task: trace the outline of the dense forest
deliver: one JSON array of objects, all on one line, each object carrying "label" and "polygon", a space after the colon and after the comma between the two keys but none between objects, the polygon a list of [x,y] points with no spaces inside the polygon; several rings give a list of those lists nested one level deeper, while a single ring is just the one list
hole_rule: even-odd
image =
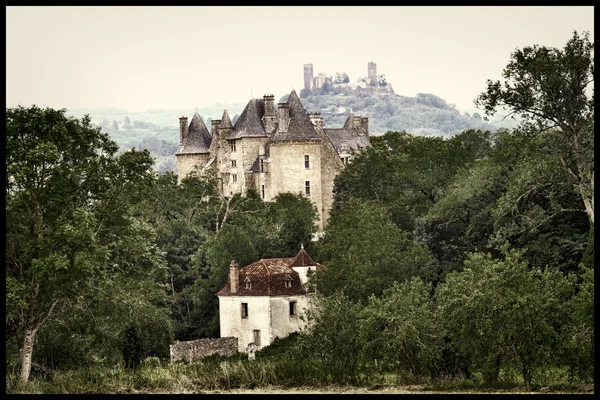
[{"label": "dense forest", "polygon": [[[468,129],[447,137],[415,134],[395,129],[378,136],[335,179],[333,210],[320,239],[312,241],[318,215],[309,198],[289,192],[265,203],[256,192],[227,199],[215,191],[214,177],[191,175],[178,184],[173,171],[158,172],[148,149],[123,150],[87,116],[78,119],[64,111],[34,107],[7,109],[6,202],[6,363],[8,392],[119,392],[124,387],[187,387],[191,390],[279,384],[285,386],[336,384],[368,385],[382,383],[453,382],[459,387],[561,387],[594,382],[594,100],[586,88],[593,82],[593,47],[588,34],[574,34],[562,50],[535,45],[514,52],[504,72],[504,83],[491,81],[476,100],[490,117],[501,107],[517,113],[524,122],[517,128],[496,130]],[[239,358],[168,366],[170,344],[176,341],[219,336],[218,291],[225,283],[232,258],[242,266],[261,258],[294,256],[302,243],[313,258],[327,267],[311,277],[310,284],[318,289],[318,303],[305,316],[309,328],[260,351],[255,363]]]}]

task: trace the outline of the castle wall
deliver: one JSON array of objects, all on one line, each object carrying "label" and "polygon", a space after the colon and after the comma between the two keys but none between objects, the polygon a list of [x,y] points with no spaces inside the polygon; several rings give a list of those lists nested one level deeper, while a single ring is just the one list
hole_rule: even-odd
[{"label": "castle wall", "polygon": [[268,139],[267,137],[246,137],[238,140],[238,152],[241,148],[240,161],[238,161],[238,168],[243,168],[244,180],[244,185],[243,189],[246,191],[252,188],[259,190],[259,187],[256,186],[257,182],[254,182],[254,175],[249,171],[259,154],[259,152],[265,145]]},{"label": "castle wall", "polygon": [[[319,214],[320,219],[318,222],[319,229],[323,228],[322,184],[321,145],[319,142],[283,142],[283,143],[270,143],[270,161],[268,167],[268,178],[267,176],[270,197],[266,200],[271,200],[280,193],[289,192],[306,196],[305,191],[305,182],[310,181],[310,198],[316,206]],[[305,155],[309,155],[309,169],[305,168]]]},{"label": "castle wall", "polygon": [[185,360],[190,362],[217,354],[223,356],[232,356],[238,353],[238,338],[234,337],[224,337],[220,338],[207,338],[190,341],[177,341],[172,345],[170,345],[170,352],[171,362],[175,362],[181,360]]},{"label": "castle wall", "polygon": [[186,176],[197,168],[198,168],[200,173],[203,167],[211,156],[207,153],[205,154],[180,154],[176,155],[177,160],[178,164],[178,183],[180,183]]}]

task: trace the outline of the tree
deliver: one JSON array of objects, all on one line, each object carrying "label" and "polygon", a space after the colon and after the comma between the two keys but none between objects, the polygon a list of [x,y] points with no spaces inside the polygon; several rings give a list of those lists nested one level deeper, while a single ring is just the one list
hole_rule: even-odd
[{"label": "tree", "polygon": [[333,82],[333,83],[337,84],[348,83],[350,80],[347,74],[345,72],[339,73],[338,71],[335,75]]},{"label": "tree", "polygon": [[435,260],[427,247],[412,240],[406,232],[402,232],[392,221],[386,208],[370,200],[351,199],[338,209],[333,209],[324,235],[318,242],[316,256],[327,268],[316,272],[317,290],[327,296],[339,291],[354,301],[366,303],[371,294],[378,296],[395,281],[402,282],[415,276],[430,278],[430,272],[435,270]]},{"label": "tree", "polygon": [[556,348],[555,342],[560,333],[562,321],[567,319],[570,310],[565,306],[573,293],[574,283],[572,277],[565,277],[561,272],[548,270],[530,269],[519,252],[503,247],[504,259],[493,259],[490,254],[472,253],[466,262],[464,271],[449,274],[445,283],[438,287],[436,299],[443,324],[453,345],[471,364],[473,369],[482,373],[486,383],[491,384],[497,381],[502,367],[521,370],[525,384],[530,385],[536,374],[555,361],[554,356]]},{"label": "tree", "polygon": [[385,75],[383,74],[377,76],[377,81],[379,86],[383,86],[383,87],[387,85],[387,81]]},{"label": "tree", "polygon": [[[107,135],[91,125],[89,115],[80,120],[65,116],[66,110],[41,109],[36,106],[25,108],[20,106],[6,111],[6,256],[7,296],[7,328],[19,343],[21,358],[21,380],[26,383],[29,378],[36,335],[48,321],[83,300],[111,294],[101,290],[115,288],[107,282],[124,276],[146,283],[153,290],[162,283],[163,264],[159,253],[153,243],[145,238],[135,239],[137,235],[152,234],[131,215],[131,206],[146,194],[146,187],[153,178],[152,159],[147,151],[132,150],[116,157],[118,147]],[[145,291],[136,295],[143,299]]]},{"label": "tree", "polygon": [[593,155],[594,107],[593,88],[589,88],[594,81],[593,43],[589,42],[589,33],[585,31],[581,37],[575,30],[573,36],[566,44],[563,50],[536,45],[517,50],[511,54],[511,60],[503,72],[504,82],[487,80],[487,90],[476,98],[475,105],[483,107],[486,115],[494,115],[498,109],[507,109],[512,114],[518,114],[534,135],[553,128],[557,128],[562,145],[554,148],[555,154],[574,181],[578,193],[581,197],[590,221],[594,222],[594,168]]}]

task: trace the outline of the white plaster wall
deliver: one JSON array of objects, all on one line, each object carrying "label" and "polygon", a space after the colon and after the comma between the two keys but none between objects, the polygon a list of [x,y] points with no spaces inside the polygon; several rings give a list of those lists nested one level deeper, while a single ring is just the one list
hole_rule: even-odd
[{"label": "white plaster wall", "polygon": [[[259,349],[270,344],[270,307],[269,298],[265,296],[219,296],[220,337],[234,336],[238,337],[238,350],[241,352],[246,352],[246,347],[249,343],[254,341],[253,330],[260,330],[261,340],[261,345],[257,348]],[[248,303],[248,318],[241,318],[241,303]]]},{"label": "white plaster wall", "polygon": [[[305,323],[301,318],[309,304],[309,298],[304,295],[295,295],[293,296],[274,296],[270,298],[271,309],[272,329],[271,342],[277,337],[283,338],[289,335],[290,333],[298,331],[304,327]],[[296,301],[296,315],[292,316],[289,315],[289,303],[292,301]]]},{"label": "white plaster wall", "polygon": [[[305,322],[301,318],[310,303],[309,295],[295,295],[291,296],[219,296],[220,328],[220,337],[226,337],[233,336],[238,338],[238,350],[246,353],[246,346],[254,340],[253,330],[260,330],[261,340],[260,349],[271,344],[276,337],[286,337],[291,333],[299,330],[305,326]],[[289,315],[289,301],[296,301],[297,313],[294,317]],[[241,303],[248,303],[248,318],[241,318]]]}]

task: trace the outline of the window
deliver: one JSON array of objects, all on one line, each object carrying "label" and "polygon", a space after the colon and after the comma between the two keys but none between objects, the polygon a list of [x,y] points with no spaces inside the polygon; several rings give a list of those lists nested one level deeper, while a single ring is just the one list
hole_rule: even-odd
[{"label": "window", "polygon": [[304,158],[304,162],[306,170],[307,169],[309,169],[309,155],[305,155]]},{"label": "window", "polygon": [[305,181],[305,194],[308,196],[310,196],[310,181]]},{"label": "window", "polygon": [[260,161],[260,172],[264,172],[264,161],[262,158]]},{"label": "window", "polygon": [[237,174],[233,174],[232,177],[232,182],[235,183],[237,182]]},{"label": "window", "polygon": [[296,303],[295,301],[291,301],[289,304],[289,315],[291,316],[295,316],[296,314]]},{"label": "window", "polygon": [[236,142],[235,140],[231,140],[230,142],[231,152],[236,152]]},{"label": "window", "polygon": [[261,193],[263,200],[265,197],[265,186],[263,185],[261,185]]},{"label": "window", "polygon": [[247,276],[245,280],[244,279],[245,285],[245,289],[251,289],[252,287],[252,282]]},{"label": "window", "polygon": [[241,314],[242,318],[247,318],[248,316],[248,303],[241,303]]},{"label": "window", "polygon": [[231,160],[231,165],[232,167],[236,167],[236,160]]},{"label": "window", "polygon": [[285,286],[286,288],[290,288],[291,286],[291,278],[290,280],[289,278],[284,281],[285,282]]},{"label": "window", "polygon": [[260,330],[253,330],[254,342],[256,346],[260,346]]}]

